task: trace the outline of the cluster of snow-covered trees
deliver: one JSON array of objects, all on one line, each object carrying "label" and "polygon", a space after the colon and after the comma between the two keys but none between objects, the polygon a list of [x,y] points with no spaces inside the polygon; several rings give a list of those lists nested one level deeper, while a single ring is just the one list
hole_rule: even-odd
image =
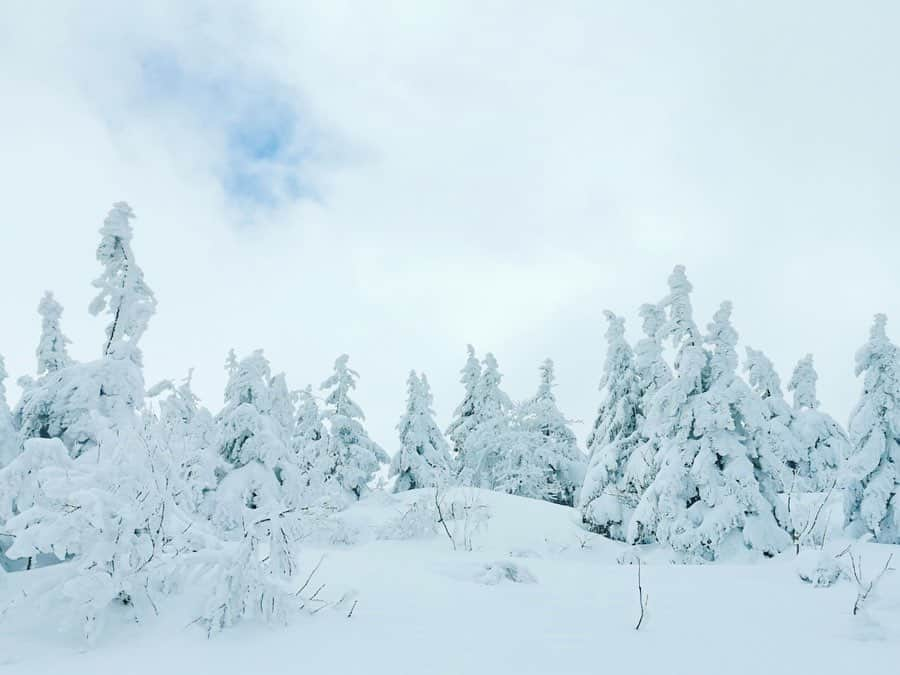
[{"label": "cluster of snow-covered trees", "polygon": [[[869,340],[857,355],[857,374],[864,376],[864,393],[850,420],[849,434],[819,408],[812,356],[800,359],[786,388],[794,397],[788,404],[772,362],[761,352],[748,348],[740,376],[730,302],[723,303],[703,333],[695,322],[690,299],[691,286],[681,266],[672,271],[666,298],[640,307],[644,336],[632,349],[625,337],[624,319],[607,311],[607,360],[601,383],[602,400],[583,455],[555,397],[553,361],[541,363],[535,396],[515,404],[501,388],[502,377],[493,353],[479,360],[471,345],[460,377],[465,393],[445,434],[436,422],[427,376],[410,372],[406,407],[397,426],[399,444],[392,458],[368,435],[362,410],[352,398],[359,377],[342,354],[317,395],[311,386],[294,392],[259,350],[242,357],[229,353],[224,405],[216,415],[201,405],[188,378],[145,387],[140,341],[157,306],[132,249],[132,209],[117,202],[104,221],[96,257],[101,267],[90,312],[109,316],[99,359],[78,363],[68,354],[60,304],[48,292],[37,306],[41,321],[35,376],[20,378],[21,400],[11,409],[7,403],[4,364],[0,357],[0,539],[5,564],[23,569],[64,561],[69,571],[47,594],[89,637],[96,634],[111,606],[125,607],[138,618],[157,609],[156,598],[202,579],[211,595],[198,620],[214,632],[246,617],[282,621],[305,606],[295,550],[306,520],[348,506],[374,488],[377,473],[386,466],[393,491],[464,484],[577,507],[586,526],[611,538],[634,543],[660,542],[691,559],[712,559],[737,546],[773,555],[790,545],[792,528],[784,494],[845,489],[847,524],[855,534],[871,533],[877,541],[900,542],[900,371],[897,348],[886,338],[884,316],[877,317]],[[666,342],[675,349],[671,365],[665,356]]]},{"label": "cluster of snow-covered trees", "polygon": [[[900,471],[899,350],[885,336],[885,316],[877,315],[870,339],[857,355],[856,373],[865,376],[863,395],[850,420],[849,435],[819,407],[812,355],[798,361],[787,388],[794,400],[788,404],[773,364],[763,352],[747,347],[744,362],[745,380],[738,374],[737,334],[731,323],[732,303],[723,302],[703,333],[695,322],[690,297],[692,287],[682,266],[677,266],[669,278],[669,293],[658,303],[640,307],[645,336],[633,351],[625,340],[623,319],[608,312],[607,359],[601,386],[604,398],[588,441],[590,461],[577,504],[585,524],[595,531],[629,543],[661,542],[690,559],[711,560],[734,548],[749,548],[771,556],[785,549],[795,536],[787,495],[844,489],[846,522],[858,534],[871,533],[876,541],[900,543]],[[666,341],[676,350],[671,366],[663,356]]]}]

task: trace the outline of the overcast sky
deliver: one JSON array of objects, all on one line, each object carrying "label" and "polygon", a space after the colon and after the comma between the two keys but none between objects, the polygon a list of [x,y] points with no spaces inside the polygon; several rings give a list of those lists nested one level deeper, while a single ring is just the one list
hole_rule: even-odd
[{"label": "overcast sky", "polygon": [[878,310],[894,318],[887,329],[900,337],[900,4],[893,2],[344,2],[174,3],[68,2],[57,0],[0,6],[0,348],[13,378],[33,371],[39,323],[35,310],[43,290],[52,289],[66,309],[63,320],[77,359],[97,357],[105,321],[89,317],[98,229],[112,201],[127,200],[136,213],[134,249],[160,305],[143,342],[148,384],[195,369],[196,390],[214,411],[221,405],[226,351],[261,348],[294,388],[321,383],[342,351],[361,374],[358,396],[374,438],[393,453],[409,368],[425,370],[433,386],[439,421],[444,426],[462,393],[458,380],[467,342],[497,355],[509,395],[518,400],[534,392],[538,363],[548,355],[557,362],[559,401],[583,438],[596,410],[605,349],[603,309],[625,314],[631,339],[639,337],[638,305],[662,298],[672,265],[687,265],[698,323],[704,327],[720,300],[731,299],[742,343],[768,352],[786,382],[795,361],[810,351],[816,356],[823,405],[844,422],[861,386],[853,375],[853,357]]}]

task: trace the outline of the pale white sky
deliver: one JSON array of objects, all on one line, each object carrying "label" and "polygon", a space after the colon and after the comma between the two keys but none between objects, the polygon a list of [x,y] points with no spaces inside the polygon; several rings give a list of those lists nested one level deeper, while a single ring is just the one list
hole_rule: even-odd
[{"label": "pale white sky", "polygon": [[87,316],[98,228],[111,202],[126,199],[137,212],[135,251],[160,304],[143,343],[148,384],[196,368],[196,389],[214,411],[221,401],[225,352],[261,347],[294,388],[321,383],[342,351],[362,376],[358,393],[374,437],[392,452],[409,368],[428,373],[442,426],[462,393],[457,381],[467,342],[496,353],[511,397],[524,398],[535,390],[538,363],[548,355],[557,361],[560,405],[586,429],[596,410],[605,347],[603,308],[626,315],[631,338],[638,337],[638,304],[661,298],[671,266],[683,262],[694,285],[697,322],[704,326],[721,299],[731,299],[742,342],[767,351],[786,381],[795,360],[812,351],[820,373],[819,399],[842,422],[859,392],[852,361],[876,310],[900,320],[900,113],[897,2],[535,2],[225,2],[81,3],[59,1],[0,6],[0,289],[0,350],[13,377],[32,372],[39,323],[34,309],[44,289],[52,289],[66,308],[64,324],[76,358],[91,359],[101,351],[103,321]]}]

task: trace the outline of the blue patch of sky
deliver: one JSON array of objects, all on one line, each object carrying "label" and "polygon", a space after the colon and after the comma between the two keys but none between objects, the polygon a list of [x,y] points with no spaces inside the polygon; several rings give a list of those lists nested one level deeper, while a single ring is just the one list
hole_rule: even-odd
[{"label": "blue patch of sky", "polygon": [[237,206],[246,208],[265,207],[276,208],[285,202],[303,199],[319,199],[315,190],[303,174],[314,154],[315,133],[299,111],[297,99],[290,90],[262,77],[248,78],[235,69],[226,74],[190,71],[182,64],[174,53],[163,51],[145,53],[140,62],[142,98],[149,102],[183,106],[194,119],[194,123],[221,131],[224,139],[225,161],[216,171],[224,191]]}]

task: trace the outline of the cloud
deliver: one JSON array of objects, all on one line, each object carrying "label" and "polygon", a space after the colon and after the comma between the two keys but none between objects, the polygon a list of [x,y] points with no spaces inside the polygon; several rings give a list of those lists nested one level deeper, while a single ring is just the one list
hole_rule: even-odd
[{"label": "cloud", "polygon": [[626,315],[630,337],[637,337],[637,306],[661,298],[672,265],[687,264],[700,326],[724,297],[735,301],[735,323],[745,342],[770,353],[784,378],[795,361],[809,350],[817,355],[823,404],[843,419],[858,392],[851,361],[875,310],[900,318],[900,273],[885,252],[898,249],[900,96],[887,82],[900,53],[891,31],[899,11],[893,3],[875,3],[849,14],[816,4],[733,6],[687,3],[661,8],[643,3],[580,3],[562,10],[537,3],[348,3],[97,3],[87,12],[78,2],[22,5],[0,9],[0,128],[4,129],[1,286],[5,329],[0,344],[12,373],[30,372],[38,326],[33,310],[45,288],[53,288],[67,309],[63,319],[78,357],[91,357],[99,348],[102,325],[86,316],[97,229],[110,202],[126,198],[137,211],[135,248],[161,304],[143,345],[150,380],[177,375],[196,365],[198,390],[213,408],[221,398],[225,351],[262,347],[295,386],[322,381],[337,354],[346,351],[362,375],[359,396],[376,438],[390,447],[410,367],[428,371],[443,422],[457,402],[465,342],[496,351],[512,396],[522,399],[535,388],[535,365],[547,355],[558,363],[560,401],[572,417],[593,418],[604,351],[602,309]]}]

